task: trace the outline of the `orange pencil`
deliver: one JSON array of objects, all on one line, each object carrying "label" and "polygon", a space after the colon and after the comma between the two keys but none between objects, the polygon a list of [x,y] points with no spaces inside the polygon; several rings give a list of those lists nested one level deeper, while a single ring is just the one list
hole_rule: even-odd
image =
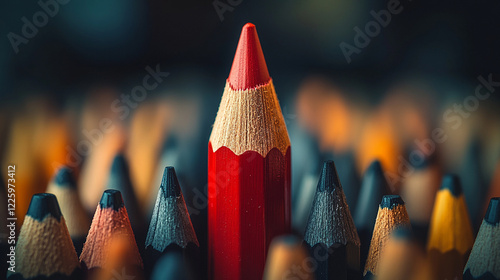
[{"label": "orange pencil", "polygon": [[[135,239],[124,203],[120,192],[116,190],[106,190],[103,194],[95,213],[90,230],[83,248],[80,258],[82,265],[88,269],[91,279],[97,275],[102,275],[100,270],[111,270],[116,269],[116,260],[111,257],[112,250],[108,251],[115,245],[117,250],[125,250],[127,253],[120,262],[126,271],[138,273],[143,266],[142,261]],[[117,243],[113,243],[118,235],[119,239]],[[126,245],[127,249],[119,249]]]}]

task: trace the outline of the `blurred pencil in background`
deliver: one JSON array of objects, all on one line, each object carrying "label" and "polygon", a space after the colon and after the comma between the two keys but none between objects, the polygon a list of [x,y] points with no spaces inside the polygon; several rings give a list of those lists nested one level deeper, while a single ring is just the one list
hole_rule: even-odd
[{"label": "blurred pencil in background", "polygon": [[264,280],[294,279],[294,278],[298,279],[311,280],[316,279],[312,270],[317,267],[315,263],[310,263],[312,262],[306,249],[303,245],[301,239],[293,235],[286,235],[282,236],[279,236],[273,239],[270,246],[263,277]]},{"label": "blurred pencil in background", "polygon": [[[163,171],[164,165],[159,165],[160,155],[162,147],[170,133],[171,128],[174,117],[174,112],[171,107],[178,105],[174,102],[166,102],[153,101],[141,104],[132,114],[127,135],[128,140],[125,150],[125,154],[126,158],[130,159],[129,164],[130,177],[140,213],[148,213],[149,208],[150,198],[156,198],[155,192],[157,185],[152,188],[152,183],[157,178],[154,178],[157,164]],[[126,201],[128,210],[130,205]],[[172,165],[175,163],[168,163]]]},{"label": "blurred pencil in background", "polygon": [[90,228],[90,220],[81,203],[78,194],[76,182],[72,170],[65,166],[62,166],[57,172],[52,179],[47,188],[47,192],[55,195],[60,203],[61,211],[65,218],[70,235],[76,250],[77,254],[81,253],[85,239]]},{"label": "blurred pencil in background", "polygon": [[181,252],[177,251],[169,251],[162,255],[156,263],[150,279],[153,280],[194,280],[199,279],[192,276],[193,272],[187,264],[185,260],[185,256]]},{"label": "blurred pencil in background", "polygon": [[480,140],[475,136],[467,146],[461,167],[460,174],[467,174],[466,176],[462,176],[462,184],[465,201],[466,200],[467,210],[475,233],[481,222],[484,213],[482,207],[488,193],[488,185],[483,174],[486,172],[481,159],[482,155]]},{"label": "blurred pencil in background", "polygon": [[377,277],[378,273],[377,271],[381,255],[385,249],[391,233],[395,228],[404,227],[411,228],[409,219],[404,202],[399,195],[385,195],[380,203],[372,238],[370,245],[369,252],[363,274],[368,280],[372,277]]},{"label": "blurred pencil in background", "polygon": [[439,188],[442,176],[442,172],[435,153],[428,156],[419,148],[415,148],[411,151],[417,159],[413,159],[414,163],[411,167],[412,172],[406,177],[402,185],[401,195],[404,200],[415,236],[421,243],[423,247],[426,243],[430,221],[436,195]]},{"label": "blurred pencil in background", "polygon": [[73,159],[73,164],[77,164],[81,167],[78,185],[79,185],[79,192],[83,205],[88,213],[93,213],[97,204],[106,188],[106,185],[113,161],[114,157],[122,151],[126,142],[126,128],[122,119],[116,110],[111,110],[111,104],[117,100],[118,93],[115,88],[107,87],[98,87],[90,90],[82,106],[78,134],[78,141],[75,148],[71,154]]},{"label": "blurred pencil in background", "polygon": [[491,198],[500,197],[500,160],[496,165],[495,172],[491,181],[491,183],[489,187],[489,191],[487,195],[487,199],[485,200],[483,209],[481,213],[486,213],[489,206],[491,202]]},{"label": "blurred pencil in background", "polygon": [[54,173],[58,165],[66,162],[66,151],[69,140],[67,122],[56,105],[50,102],[50,99],[46,99],[39,97],[30,99],[20,106],[18,111],[13,117],[7,136],[5,152],[2,163],[6,166],[14,163],[23,167],[16,172],[16,213],[20,226],[24,218],[23,213],[26,213],[33,194],[44,192],[47,186],[47,183]]},{"label": "blurred pencil in background", "polygon": [[180,252],[182,257],[183,262],[182,267],[186,269],[185,275],[191,275],[196,278],[206,274],[201,265],[198,239],[194,231],[174,167],[165,167],[155,206],[151,220],[145,244],[146,250],[145,266],[147,274],[150,274],[161,255],[164,255],[170,252]]},{"label": "blurred pencil in background", "polygon": [[434,279],[432,273],[429,263],[427,262],[425,254],[421,247],[415,239],[412,231],[408,228],[395,228],[391,234],[383,251],[380,256],[380,260],[378,266],[378,274],[374,279],[387,280],[405,280],[409,279],[418,280],[430,280]]},{"label": "blurred pencil in background", "polygon": [[134,247],[130,245],[130,237],[126,229],[121,228],[117,228],[108,238],[107,242],[102,249],[104,253],[102,256],[104,260],[103,266],[96,269],[95,268],[89,271],[89,279],[104,280],[110,280],[127,278],[141,280],[145,280],[141,266],[135,265],[131,265],[131,257],[137,254]]},{"label": "blurred pencil in background", "polygon": [[29,208],[19,234],[19,238],[16,247],[16,260],[15,273],[9,272],[8,279],[37,279],[55,277],[62,279],[82,279],[83,275],[78,260],[78,258],[56,198],[53,194],[42,193],[33,195]]},{"label": "blurred pencil in background", "polygon": [[128,162],[123,154],[118,154],[114,157],[105,187],[107,189],[119,190],[122,195],[124,203],[127,208],[127,212],[138,243],[142,243],[145,237],[145,224],[141,209],[140,209],[136,194],[130,178],[130,172]]}]

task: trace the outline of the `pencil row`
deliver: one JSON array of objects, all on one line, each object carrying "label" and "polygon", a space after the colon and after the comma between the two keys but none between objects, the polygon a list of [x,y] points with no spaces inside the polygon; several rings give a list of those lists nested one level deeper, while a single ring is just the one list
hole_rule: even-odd
[{"label": "pencil row", "polygon": [[[422,249],[415,236],[403,199],[398,195],[384,195],[378,207],[372,233],[368,241],[360,240],[358,231],[355,226],[333,161],[326,161],[323,166],[305,232],[303,242],[298,237],[290,236],[276,238],[270,248],[265,275],[269,279],[425,279],[500,279],[500,198],[492,198],[475,241],[460,181],[456,175],[448,174],[443,177],[441,187],[437,194],[432,214],[426,251]],[[363,266],[360,262],[360,248],[363,243],[369,244],[368,258]],[[372,183],[381,185],[385,179],[382,175],[380,167],[370,170],[375,173],[370,175],[377,179]]]},{"label": "pencil row", "polygon": [[[500,279],[500,198],[492,198],[475,242],[459,179],[454,175],[446,175],[438,192],[432,216],[426,253],[420,250],[414,239],[404,201],[397,195],[384,195],[379,205],[364,271],[360,270],[360,251],[361,241],[354,223],[333,161],[326,161],[323,166],[303,240],[295,236],[281,236],[274,239],[270,247],[263,279],[377,279],[461,279],[463,274],[464,279]],[[72,238],[66,224],[71,225],[73,234],[78,232],[82,214],[76,194],[74,180],[68,168],[61,168],[51,182],[48,190],[56,194],[44,193],[34,195],[23,223],[15,250],[16,260],[16,273],[9,272],[8,279],[32,279],[38,277],[53,279],[113,279],[117,277],[134,277],[124,279],[199,279],[204,277],[200,267],[200,257],[199,244],[173,167],[166,167],[163,176],[144,246],[138,246],[121,193],[116,190],[105,190],[98,205],[79,258],[75,249],[81,240],[78,236]]]},{"label": "pencil row", "polygon": [[[166,167],[163,176],[144,246],[140,249],[132,228],[121,192],[114,189],[105,190],[96,210],[79,258],[75,246],[79,246],[81,239],[81,231],[86,225],[80,221],[85,221],[83,209],[76,194],[76,185],[70,170],[64,166],[58,172],[51,182],[48,189],[52,193],[40,193],[33,196],[24,220],[15,249],[15,268],[8,272],[8,279],[67,279],[197,279],[201,277],[200,272],[194,266],[200,263],[199,256],[199,244],[193,228],[174,168]],[[71,234],[67,225],[72,229]],[[157,267],[153,266],[158,262]]]}]

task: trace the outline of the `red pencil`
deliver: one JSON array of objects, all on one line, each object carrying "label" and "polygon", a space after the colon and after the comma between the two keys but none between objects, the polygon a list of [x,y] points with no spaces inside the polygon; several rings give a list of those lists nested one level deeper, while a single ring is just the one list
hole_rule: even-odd
[{"label": "red pencil", "polygon": [[209,228],[209,278],[214,279],[261,279],[265,264],[268,247],[273,237],[289,232],[290,227],[290,144],[287,131],[272,81],[269,75],[255,27],[252,23],[248,23],[243,27],[230,74],[228,78],[210,139],[208,156]]}]

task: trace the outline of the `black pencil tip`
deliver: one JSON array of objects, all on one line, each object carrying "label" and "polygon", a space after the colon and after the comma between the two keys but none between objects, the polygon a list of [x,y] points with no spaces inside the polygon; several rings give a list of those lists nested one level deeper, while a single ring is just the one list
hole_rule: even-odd
[{"label": "black pencil tip", "polygon": [[289,235],[285,235],[279,236],[274,238],[273,242],[275,243],[284,244],[290,246],[301,243],[301,239],[296,236],[292,234],[287,234]]},{"label": "black pencil tip", "polygon": [[489,203],[487,211],[483,220],[493,225],[495,225],[500,222],[500,197],[490,198],[490,203]]},{"label": "black pencil tip", "polygon": [[382,173],[382,168],[381,164],[379,160],[374,160],[369,166],[367,169],[367,173],[369,169],[371,172],[376,171]]},{"label": "black pencil tip", "polygon": [[335,165],[335,164],[332,160],[328,160],[324,162],[317,188],[318,191],[322,192],[326,191],[328,192],[332,192],[335,188],[340,187],[341,187],[341,185]]},{"label": "black pencil tip", "polygon": [[181,195],[181,191],[180,187],[174,167],[170,166],[165,167],[165,168],[162,180],[160,187],[164,190],[165,197],[177,197]]},{"label": "black pencil tip", "polygon": [[73,175],[73,171],[68,167],[66,166],[62,166],[57,172],[53,179],[53,181],[57,186],[61,187],[72,188],[76,188],[76,183],[75,179]]},{"label": "black pencil tip", "polygon": [[[435,152],[429,154],[418,145],[414,144],[415,145],[411,145],[406,148],[406,153],[411,157],[407,159],[411,161],[411,166],[416,170],[424,170],[430,167],[436,163],[437,161],[437,153]],[[420,154],[422,155],[415,158],[410,156],[415,153]]]},{"label": "black pencil tip", "polygon": [[448,189],[451,193],[453,196],[457,197],[461,195],[462,193],[462,187],[459,179],[457,175],[453,174],[448,174],[443,177],[442,183],[440,189],[443,190]]},{"label": "black pencil tip", "polygon": [[111,189],[107,190],[105,190],[99,203],[101,209],[107,208],[111,208],[116,211],[117,211],[124,206],[124,202],[120,191]]},{"label": "black pencil tip", "polygon": [[34,194],[31,200],[28,210],[27,215],[37,220],[41,221],[48,215],[52,216],[59,221],[62,215],[56,196],[52,194],[45,193]]},{"label": "black pencil tip", "polygon": [[128,164],[126,159],[124,155],[120,153],[115,156],[112,163],[111,172],[113,173],[115,172],[121,174],[119,173],[127,172],[128,174]]},{"label": "black pencil tip", "polygon": [[405,204],[401,197],[398,195],[387,195],[383,196],[380,206],[380,208],[387,208],[392,209],[397,206]]}]

